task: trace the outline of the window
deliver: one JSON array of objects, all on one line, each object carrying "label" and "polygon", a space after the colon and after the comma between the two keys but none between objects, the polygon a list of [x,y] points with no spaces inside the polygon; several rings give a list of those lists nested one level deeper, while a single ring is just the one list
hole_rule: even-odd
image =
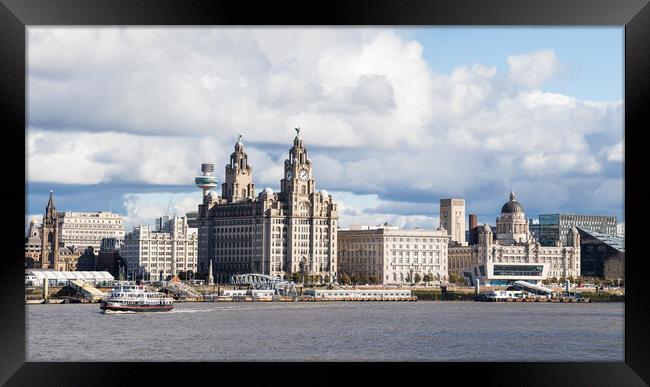
[{"label": "window", "polygon": [[541,276],[543,265],[494,265],[493,271],[495,276]]}]

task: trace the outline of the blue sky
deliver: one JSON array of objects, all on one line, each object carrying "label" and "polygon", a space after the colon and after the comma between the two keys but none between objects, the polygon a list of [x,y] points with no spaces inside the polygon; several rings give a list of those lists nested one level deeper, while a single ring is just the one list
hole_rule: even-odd
[{"label": "blue sky", "polygon": [[125,216],[128,225],[151,224],[156,216],[163,215],[172,199],[171,212],[195,211],[201,192],[191,184],[202,162],[211,161],[220,180],[238,133],[242,133],[258,192],[267,186],[277,190],[295,126],[300,126],[314,166],[318,189],[327,189],[340,204],[341,225],[391,223],[404,227],[437,227],[439,199],[447,197],[465,197],[468,213],[478,213],[480,222],[492,223],[513,188],[531,218],[541,213],[566,212],[614,215],[623,222],[623,28],[455,28],[258,28],[28,28],[27,216],[42,216],[50,188],[54,190],[58,210],[85,211],[112,210]]},{"label": "blue sky", "polygon": [[[593,27],[585,28],[557,27],[547,28],[539,27],[517,28],[485,27],[470,28],[443,27],[434,29],[424,28],[402,29],[398,30],[401,36],[417,40],[423,44],[424,50],[423,55],[432,68],[442,72],[449,72],[460,64],[481,63],[495,65],[501,71],[507,70],[507,55],[525,53],[543,49],[552,48],[556,54],[567,67],[560,76],[545,85],[544,90],[568,95],[587,100],[622,100],[624,93],[624,29],[620,27]],[[441,50],[445,55],[439,55]]]}]

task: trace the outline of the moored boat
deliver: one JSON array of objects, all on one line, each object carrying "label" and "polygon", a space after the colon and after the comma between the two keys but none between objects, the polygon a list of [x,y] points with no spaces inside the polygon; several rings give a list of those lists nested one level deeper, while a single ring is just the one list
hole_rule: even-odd
[{"label": "moored boat", "polygon": [[153,291],[146,290],[142,284],[134,284],[130,282],[116,282],[111,292],[100,304],[100,308],[104,313],[117,312],[164,312],[173,310],[174,306],[173,304],[174,300],[162,293]]}]

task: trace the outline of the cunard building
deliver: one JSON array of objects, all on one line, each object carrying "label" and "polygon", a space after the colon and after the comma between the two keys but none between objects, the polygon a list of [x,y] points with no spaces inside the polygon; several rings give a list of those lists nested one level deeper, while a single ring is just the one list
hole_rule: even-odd
[{"label": "cunard building", "polygon": [[216,187],[216,179],[208,175],[212,168],[209,164],[203,167],[205,175],[197,178],[197,184],[204,189],[203,204],[199,205],[197,221],[199,230],[199,272],[208,273],[211,261],[215,280],[228,283],[232,274],[251,273],[285,276],[298,272],[304,275],[311,275],[322,281],[330,280],[337,269],[337,207],[332,198],[325,190],[317,191],[312,166],[298,128],[297,133],[284,165],[284,175],[280,182],[280,193],[267,188],[256,194],[252,173],[252,169],[240,138],[236,144],[229,163],[225,166],[225,181],[222,185],[221,195],[210,189]]}]

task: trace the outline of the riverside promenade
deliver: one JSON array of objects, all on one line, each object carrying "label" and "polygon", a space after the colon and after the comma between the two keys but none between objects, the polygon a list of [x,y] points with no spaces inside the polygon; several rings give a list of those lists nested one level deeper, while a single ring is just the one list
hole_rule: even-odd
[{"label": "riverside promenade", "polygon": [[[194,296],[176,297],[176,302],[317,302],[342,301],[476,301],[475,287],[466,286],[447,286],[445,290],[435,286],[392,287],[372,286],[343,286],[336,288],[340,290],[351,290],[362,295],[357,296],[349,295],[343,295],[336,297],[314,297],[312,292],[325,290],[327,287],[297,287],[297,295],[287,296],[282,296],[267,294],[245,294],[247,288],[228,285],[186,285],[192,288]],[[68,286],[49,287],[48,297],[44,297],[41,287],[26,287],[25,292],[25,304],[49,304],[86,303],[90,302],[72,291]],[[623,302],[625,298],[624,288],[603,290],[599,291],[593,288],[572,288],[571,291],[581,292],[583,297],[587,298],[594,302]],[[390,297],[391,291],[403,291],[410,289],[411,293],[409,297]],[[503,287],[483,287],[480,291],[503,290]],[[385,291],[387,296],[379,296],[370,294],[379,290]],[[98,288],[105,293],[110,292],[111,288]],[[552,288],[560,293],[562,288]],[[160,291],[160,287],[153,286],[151,287]]]}]

